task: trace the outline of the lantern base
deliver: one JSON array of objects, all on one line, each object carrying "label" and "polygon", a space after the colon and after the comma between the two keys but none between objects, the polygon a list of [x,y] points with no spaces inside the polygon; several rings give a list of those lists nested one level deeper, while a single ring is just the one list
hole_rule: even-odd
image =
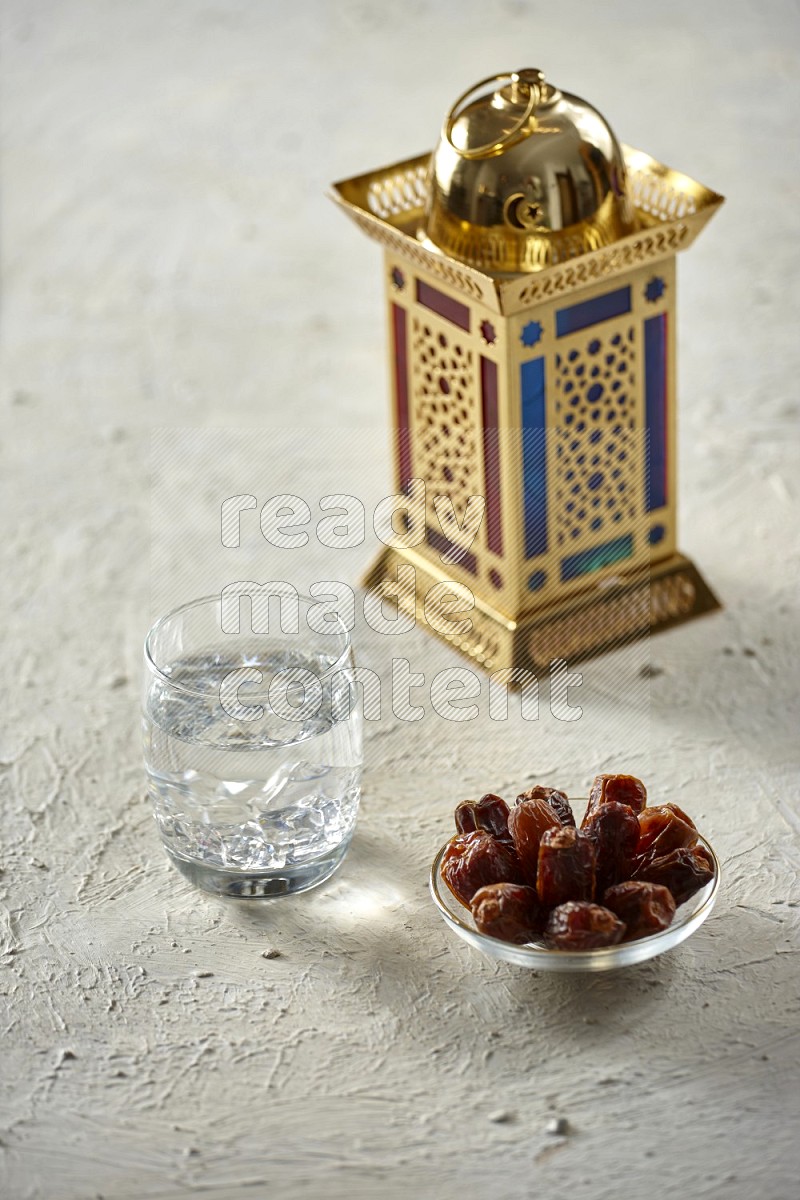
[{"label": "lantern base", "polygon": [[[413,550],[389,548],[382,552],[363,580],[366,587],[373,589],[394,583],[386,597],[408,613],[413,612],[417,621],[488,672],[510,667],[545,673],[554,659],[565,659],[569,664],[590,658],[722,607],[692,562],[679,553],[639,571],[605,580],[603,586],[590,589],[513,620],[475,596],[475,608],[468,613],[472,627],[468,633],[450,633],[447,620],[425,603],[431,589],[445,577]],[[415,593],[396,595],[398,565],[413,565],[416,580]],[[455,622],[460,614],[454,614],[448,622]],[[439,628],[429,622],[432,616]]]}]

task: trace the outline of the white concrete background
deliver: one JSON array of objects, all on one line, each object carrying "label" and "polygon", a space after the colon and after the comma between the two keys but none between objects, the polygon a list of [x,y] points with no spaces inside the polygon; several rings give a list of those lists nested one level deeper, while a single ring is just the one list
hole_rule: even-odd
[{"label": "white concrete background", "polygon": [[[2,58],[2,415],[4,714],[0,732],[1,1194],[14,1200],[282,1197],[597,1198],[793,1198],[798,1174],[798,687],[798,337],[798,10],[796,2],[577,2],[236,3],[6,0]],[[622,137],[729,195],[727,206],[680,265],[681,542],[725,601],[724,612],[586,668],[580,722],[446,723],[431,712],[415,727],[390,716],[370,729],[362,820],[346,867],[325,889],[267,908],[221,903],[192,891],[162,857],[144,795],[138,740],[139,642],[163,601],[213,587],[214,512],[229,478],[266,498],[287,478],[312,498],[337,483],[377,499],[389,478],[380,255],[322,196],[328,182],[431,147],[444,109],[466,84],[497,69],[533,64],[598,105]],[[582,792],[596,769],[630,768],[695,814],[725,860],[724,890],[715,916],[688,944],[654,963],[597,980],[538,977],[481,958],[451,938],[426,897],[426,867],[460,797],[542,778]],[[333,561],[313,544],[292,569],[355,580],[370,548]],[[419,633],[403,649],[428,672],[457,661]],[[362,660],[387,673],[392,649],[363,635]],[[262,578],[275,564],[255,543],[249,553]],[[553,1116],[569,1120],[566,1137],[546,1132]],[[232,456],[220,467],[218,428]]]}]

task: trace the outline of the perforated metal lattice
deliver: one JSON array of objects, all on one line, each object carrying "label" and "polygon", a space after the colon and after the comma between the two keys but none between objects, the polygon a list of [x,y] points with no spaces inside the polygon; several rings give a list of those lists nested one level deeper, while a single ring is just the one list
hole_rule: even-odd
[{"label": "perforated metal lattice", "polygon": [[636,491],[637,436],[635,363],[636,359],[635,330],[633,326],[610,333],[599,333],[595,327],[582,337],[572,337],[556,357],[556,457],[555,506],[557,543],[563,547],[601,540],[628,527],[637,512]]},{"label": "perforated metal lattice", "polygon": [[415,316],[412,322],[411,351],[415,438],[415,469],[435,493],[448,496],[460,518],[470,496],[481,494],[477,419],[478,401],[474,351],[462,344],[458,334],[440,328],[437,323]]}]

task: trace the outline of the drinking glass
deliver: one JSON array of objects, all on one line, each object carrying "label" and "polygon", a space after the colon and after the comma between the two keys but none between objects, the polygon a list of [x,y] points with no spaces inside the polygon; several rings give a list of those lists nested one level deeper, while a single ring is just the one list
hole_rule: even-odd
[{"label": "drinking glass", "polygon": [[337,614],[314,618],[323,606],[296,594],[282,609],[279,627],[268,619],[270,601],[251,596],[251,622],[246,630],[237,598],[233,615],[225,594],[202,598],[181,606],[158,620],[147,636],[144,649],[143,727],[144,753],[156,820],[168,857],[191,882],[213,893],[241,897],[267,897],[306,890],[326,880],[342,863],[353,834],[359,805],[362,758],[362,717],[349,632]]}]

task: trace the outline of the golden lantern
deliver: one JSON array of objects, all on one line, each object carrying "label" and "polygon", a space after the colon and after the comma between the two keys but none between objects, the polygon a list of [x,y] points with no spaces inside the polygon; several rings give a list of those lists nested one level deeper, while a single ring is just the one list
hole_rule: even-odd
[{"label": "golden lantern", "polygon": [[[407,544],[385,548],[365,582],[374,587],[396,579],[401,564],[415,568],[414,590],[394,592],[398,602],[481,666],[541,669],[555,658],[579,659],[719,607],[695,566],[676,548],[675,254],[687,248],[724,200],[720,195],[617,140],[603,117],[585,101],[551,86],[536,69],[484,79],[451,107],[435,151],[334,185],[333,197],[364,232],[384,246],[396,484],[404,492],[415,478],[426,482],[424,504],[411,506]],[[468,626],[439,619],[449,610],[444,588],[432,589],[451,580],[475,599]],[[464,531],[462,517],[473,495],[486,501],[477,533]]]}]

